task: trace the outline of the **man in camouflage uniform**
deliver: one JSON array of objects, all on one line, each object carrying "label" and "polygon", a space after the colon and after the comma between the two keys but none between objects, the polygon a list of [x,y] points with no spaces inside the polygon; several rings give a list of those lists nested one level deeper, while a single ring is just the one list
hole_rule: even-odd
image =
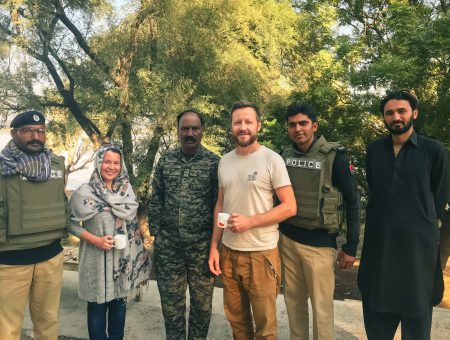
[{"label": "man in camouflage uniform", "polygon": [[204,122],[200,113],[192,109],[181,112],[177,117],[178,133],[181,147],[170,151],[161,157],[156,167],[153,182],[153,192],[149,210],[149,219],[152,233],[155,237],[155,266],[157,281],[165,324],[167,339],[186,339],[185,311],[186,307],[186,289],[188,283],[190,295],[190,307],[188,339],[206,339],[211,318],[213,286],[214,280],[208,266],[209,249],[213,222],[213,211],[217,194],[217,170],[219,157],[204,148],[201,144]]}]

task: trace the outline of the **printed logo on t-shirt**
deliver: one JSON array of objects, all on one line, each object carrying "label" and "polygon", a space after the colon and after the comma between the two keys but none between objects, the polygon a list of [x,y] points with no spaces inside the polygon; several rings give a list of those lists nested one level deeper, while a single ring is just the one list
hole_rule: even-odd
[{"label": "printed logo on t-shirt", "polygon": [[253,174],[249,174],[247,180],[248,181],[256,181],[257,179],[257,171],[254,171]]}]

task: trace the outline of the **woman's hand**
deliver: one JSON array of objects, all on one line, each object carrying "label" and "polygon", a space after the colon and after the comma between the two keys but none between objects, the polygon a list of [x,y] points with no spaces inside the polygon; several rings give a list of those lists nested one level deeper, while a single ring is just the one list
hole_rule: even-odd
[{"label": "woman's hand", "polygon": [[114,243],[114,239],[112,235],[106,235],[102,237],[96,237],[94,244],[95,246],[101,250],[106,251],[111,250],[113,247]]}]

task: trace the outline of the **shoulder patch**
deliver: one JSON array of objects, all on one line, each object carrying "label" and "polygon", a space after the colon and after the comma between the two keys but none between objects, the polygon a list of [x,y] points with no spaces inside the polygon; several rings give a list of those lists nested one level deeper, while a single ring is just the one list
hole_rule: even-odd
[{"label": "shoulder patch", "polygon": [[354,168],[353,164],[349,163],[349,169],[352,175],[353,173],[354,175],[355,170],[355,166]]}]

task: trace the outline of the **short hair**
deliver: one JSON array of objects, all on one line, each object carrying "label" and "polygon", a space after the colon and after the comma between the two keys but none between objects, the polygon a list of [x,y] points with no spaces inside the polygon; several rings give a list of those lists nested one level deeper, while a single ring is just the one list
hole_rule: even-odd
[{"label": "short hair", "polygon": [[122,154],[119,149],[118,149],[114,147],[110,147],[112,148],[108,148],[105,153],[108,151],[112,151],[111,152],[119,154],[121,157],[122,155]]},{"label": "short hair", "polygon": [[233,104],[231,108],[231,116],[236,109],[249,108],[253,108],[256,113],[256,117],[258,122],[262,121],[261,120],[261,114],[257,105],[251,102],[241,100],[243,101],[237,101],[234,103]]},{"label": "short hair", "polygon": [[189,113],[193,113],[197,115],[200,121],[202,127],[204,127],[204,120],[203,116],[198,110],[194,109],[190,108],[192,109],[187,109],[179,113],[176,118],[177,120],[177,127],[179,127],[181,119],[184,115],[184,114]]},{"label": "short hair", "polygon": [[313,106],[309,104],[296,103],[292,103],[287,109],[287,111],[285,115],[286,121],[288,121],[288,117],[297,115],[298,114],[303,114],[307,116],[313,123],[317,122],[317,115]]},{"label": "short hair", "polygon": [[108,151],[119,154],[121,157],[122,159],[122,154],[121,147],[117,144],[112,143],[108,142],[103,142],[101,146],[101,148],[106,148],[105,153]]},{"label": "short hair", "polygon": [[409,102],[412,109],[412,110],[416,110],[418,107],[418,99],[412,93],[407,90],[394,90],[390,91],[387,91],[385,96],[381,99],[380,104],[380,110],[384,115],[384,108],[387,102],[392,99],[403,100],[405,100]]}]

